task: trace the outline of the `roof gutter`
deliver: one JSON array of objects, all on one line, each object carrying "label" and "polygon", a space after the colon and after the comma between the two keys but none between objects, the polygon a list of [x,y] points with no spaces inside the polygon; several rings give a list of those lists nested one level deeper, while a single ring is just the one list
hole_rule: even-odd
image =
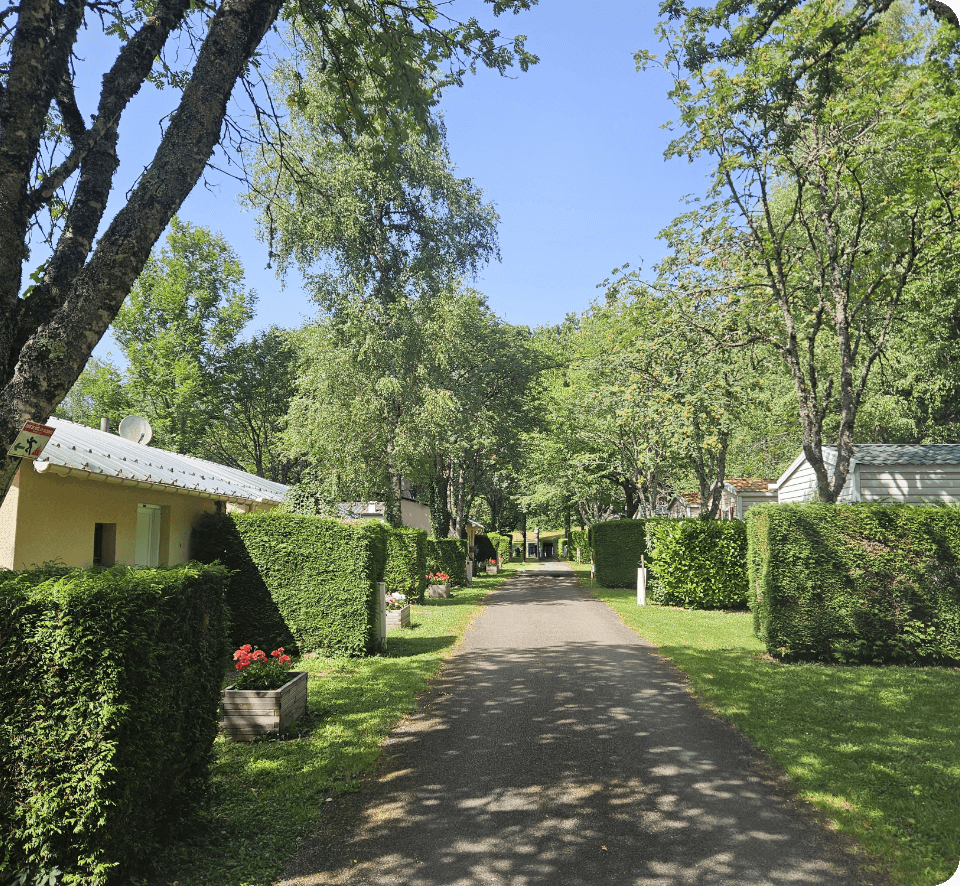
[{"label": "roof gutter", "polygon": [[132,487],[148,488],[188,495],[201,498],[247,504],[261,504],[271,500],[264,497],[248,497],[225,493],[215,493],[169,483],[147,481],[110,475],[56,464],[50,461],[33,461],[34,470],[41,474],[51,473],[60,476],[69,476]]}]

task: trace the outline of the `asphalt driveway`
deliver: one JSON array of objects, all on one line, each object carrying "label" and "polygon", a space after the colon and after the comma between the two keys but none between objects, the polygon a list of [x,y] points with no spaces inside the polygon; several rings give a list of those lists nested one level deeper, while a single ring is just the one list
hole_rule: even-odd
[{"label": "asphalt driveway", "polygon": [[553,564],[514,577],[486,599],[488,605],[444,669],[421,709],[389,737],[382,766],[361,792],[325,804],[321,831],[306,842],[285,874],[284,886],[323,884],[374,884],[414,886],[590,886],[613,883],[635,886],[840,886],[864,881],[848,864],[834,836],[813,823],[771,778],[758,755],[733,728],[702,711],[679,675],[609,610],[578,587],[568,566]]}]

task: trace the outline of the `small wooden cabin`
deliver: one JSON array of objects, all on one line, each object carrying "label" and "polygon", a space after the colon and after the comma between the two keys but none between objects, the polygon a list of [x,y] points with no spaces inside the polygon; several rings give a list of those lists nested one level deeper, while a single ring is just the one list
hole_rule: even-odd
[{"label": "small wooden cabin", "polygon": [[723,489],[720,502],[720,520],[744,519],[747,510],[758,504],[778,502],[777,489],[777,481],[766,478],[726,478],[723,483]]},{"label": "small wooden cabin", "polygon": [[697,493],[675,493],[670,500],[668,507],[668,516],[673,519],[677,519],[697,517],[700,511],[700,495]]}]

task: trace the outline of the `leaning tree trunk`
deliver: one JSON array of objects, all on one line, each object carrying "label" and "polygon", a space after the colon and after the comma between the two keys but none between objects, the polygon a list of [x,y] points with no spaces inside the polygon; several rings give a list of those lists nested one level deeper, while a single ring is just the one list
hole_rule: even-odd
[{"label": "leaning tree trunk", "polygon": [[[117,314],[162,232],[198,181],[218,141],[232,88],[279,11],[281,0],[225,0],[211,20],[195,68],[153,160],[140,179],[125,206],[117,213],[86,263],[86,250],[95,237],[116,168],[115,118],[82,165],[78,188],[90,197],[74,201],[67,224],[41,283],[26,299],[18,299],[13,326],[7,317],[4,345],[8,382],[0,391],[0,443],[9,447],[25,420],[46,421],[76,381],[94,349]],[[0,500],[6,494],[21,461],[4,455],[0,467]]]}]

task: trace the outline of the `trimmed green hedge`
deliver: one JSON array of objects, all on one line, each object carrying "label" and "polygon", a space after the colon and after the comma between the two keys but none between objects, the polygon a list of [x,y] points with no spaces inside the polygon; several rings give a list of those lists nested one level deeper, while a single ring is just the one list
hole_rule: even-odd
[{"label": "trimmed green hedge", "polygon": [[578,547],[581,552],[581,561],[588,564],[592,555],[592,551],[589,540],[589,529],[584,530],[571,530],[571,538],[569,558],[575,561]]},{"label": "trimmed green hedge", "polygon": [[502,562],[509,562],[512,558],[512,552],[513,548],[512,535],[506,534],[490,533],[488,536]]},{"label": "trimmed green hedge", "polygon": [[902,505],[844,505],[806,504],[757,506],[747,512],[749,596],[757,630],[770,654],[783,659],[853,663],[960,664],[960,509]]},{"label": "trimmed green hedge", "polygon": [[466,581],[466,572],[465,565],[467,554],[467,540],[448,538],[440,539],[428,537],[427,542],[427,573],[444,572],[450,576],[449,583],[450,587],[465,587]]},{"label": "trimmed green hedge", "polygon": [[231,619],[231,640],[236,646],[246,643],[273,649],[285,630],[301,653],[323,649],[334,654],[361,655],[375,650],[377,633],[377,601],[374,584],[383,579],[386,562],[388,528],[381,521],[367,521],[357,525],[274,510],[268,513],[204,515],[193,532],[192,555],[206,562],[218,560],[233,571],[226,597]]},{"label": "trimmed green hedge", "polygon": [[389,529],[386,538],[386,562],[383,579],[386,583],[388,592],[397,592],[405,594],[409,601],[422,602],[427,584],[426,575],[426,559],[427,535],[425,531],[413,528]]},{"label": "trimmed green hedge", "polygon": [[213,743],[218,731],[218,705],[227,648],[223,596],[228,577],[224,568],[193,563],[168,569],[44,570],[4,574],[0,581],[0,817],[0,883],[21,874],[32,884],[57,867],[62,886],[128,882],[150,856],[207,797]]},{"label": "trimmed green hedge", "polygon": [[475,536],[474,542],[477,549],[476,558],[479,563],[485,563],[491,559],[497,558],[497,549],[488,535],[480,534]]},{"label": "trimmed green hedge", "polygon": [[645,520],[637,520],[623,519],[593,524],[588,531],[588,541],[595,565],[596,580],[601,586],[610,588],[623,587],[636,587],[637,579],[637,571],[641,557],[646,554]]},{"label": "trimmed green hedge", "polygon": [[657,585],[656,602],[664,604],[696,609],[745,608],[747,604],[746,546],[746,527],[741,521],[727,521],[661,518],[646,520],[646,542]]}]

